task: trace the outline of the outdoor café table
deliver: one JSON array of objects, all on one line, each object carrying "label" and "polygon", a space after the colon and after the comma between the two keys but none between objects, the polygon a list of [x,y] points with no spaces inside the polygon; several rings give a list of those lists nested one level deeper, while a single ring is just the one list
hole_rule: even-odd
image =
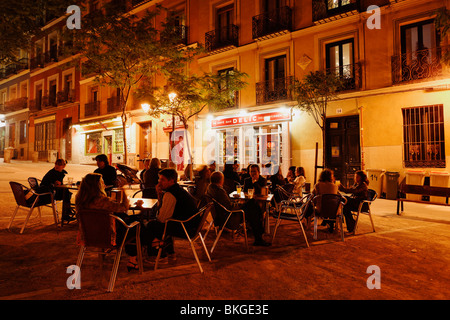
[{"label": "outdoor caf\u00e9 table", "polygon": [[130,198],[129,201],[130,203],[129,210],[149,210],[153,208],[157,203],[158,201],[157,199],[143,198]]},{"label": "outdoor caf\u00e9 table", "polygon": [[[62,189],[63,191],[63,196],[62,209],[62,213],[67,212],[66,210],[71,208],[72,206],[72,204],[70,202],[63,200],[67,198],[66,197],[65,193],[68,192],[70,191],[68,190],[78,190],[79,186],[79,184],[75,183],[67,183],[69,184],[54,185],[55,189]],[[61,225],[63,225],[63,221],[61,218]],[[76,218],[75,215],[74,218]]]},{"label": "outdoor caf\u00e9 table", "polygon": [[[257,202],[260,202],[264,204],[266,209],[265,210],[265,232],[270,235],[269,214],[269,207],[273,197],[273,194],[268,194],[267,196],[259,195],[253,195],[253,197]],[[242,192],[238,195],[237,191],[233,191],[233,192],[229,194],[230,199],[233,201],[245,202],[251,199],[253,199],[249,197],[248,198],[248,193]]]}]

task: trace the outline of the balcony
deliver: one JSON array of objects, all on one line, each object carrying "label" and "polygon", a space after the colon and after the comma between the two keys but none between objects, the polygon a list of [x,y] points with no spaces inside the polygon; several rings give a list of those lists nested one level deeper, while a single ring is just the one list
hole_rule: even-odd
[{"label": "balcony", "polygon": [[58,52],[58,47],[56,46],[52,46],[49,51],[45,52],[44,57],[44,63],[47,64],[58,61],[58,57],[61,55],[61,52]]},{"label": "balcony", "polygon": [[239,35],[239,30],[238,26],[232,24],[225,27],[210,31],[205,34],[205,42],[206,50],[210,53],[216,53],[228,50],[238,46],[239,44],[238,33]]},{"label": "balcony", "polygon": [[10,75],[17,74],[19,71],[27,69],[29,64],[29,59],[27,58],[22,58],[16,62],[8,64],[8,65],[2,68],[0,68],[0,80],[9,77]]},{"label": "balcony", "polygon": [[84,111],[85,117],[98,116],[99,116],[100,112],[100,101],[93,101],[95,102],[86,103],[85,105],[85,109]]},{"label": "balcony", "polygon": [[313,21],[317,23],[323,23],[335,20],[356,14],[360,11],[360,0],[313,0]]},{"label": "balcony", "polygon": [[10,112],[22,110],[27,108],[28,98],[26,97],[20,97],[22,98],[18,98],[5,102],[3,110],[5,112]]},{"label": "balcony", "polygon": [[252,20],[252,29],[253,39],[263,40],[281,34],[285,33],[292,30],[292,8],[285,6],[273,11],[261,14],[253,17]]},{"label": "balcony", "polygon": [[122,110],[121,104],[120,103],[120,99],[117,97],[112,97],[107,99],[107,111],[108,113],[121,112]]},{"label": "balcony", "polygon": [[33,99],[29,101],[29,110],[32,112],[36,112],[41,110],[42,103],[42,99]]},{"label": "balcony", "polygon": [[177,26],[173,26],[169,27],[162,32],[161,37],[161,41],[170,41],[177,45],[187,45],[188,43],[188,27],[183,25],[179,25]]},{"label": "balcony", "polygon": [[44,54],[38,54],[38,55],[30,59],[30,69],[43,68],[44,66],[44,61],[45,59]]},{"label": "balcony", "polygon": [[73,89],[65,89],[67,90],[57,92],[56,98],[57,100],[57,104],[62,104],[67,102],[68,103],[75,102],[75,90]]},{"label": "balcony", "polygon": [[293,83],[293,76],[287,76],[289,77],[279,78],[273,80],[256,83],[256,104],[259,105],[275,102],[277,101],[292,100],[292,96],[291,87]]},{"label": "balcony", "polygon": [[413,52],[397,55],[391,57],[392,83],[395,84],[418,80],[437,77],[442,75],[441,57],[449,50],[450,46],[445,46],[443,47],[439,47],[428,49],[418,50]]},{"label": "balcony", "polygon": [[358,61],[357,63],[331,68],[326,69],[326,73],[334,74],[341,79],[341,86],[336,91],[344,91],[357,90],[361,89],[362,83],[362,78],[361,65]]}]

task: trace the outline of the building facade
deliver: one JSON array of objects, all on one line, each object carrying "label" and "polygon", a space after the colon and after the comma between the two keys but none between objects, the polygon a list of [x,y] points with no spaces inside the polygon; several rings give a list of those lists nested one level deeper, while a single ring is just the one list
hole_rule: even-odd
[{"label": "building facade", "polygon": [[[332,0],[195,0],[127,1],[128,8],[136,14],[160,4],[174,12],[183,31],[184,46],[203,44],[207,51],[188,66],[189,72],[227,73],[238,70],[248,75],[246,88],[237,93],[235,106],[213,113],[206,110],[193,119],[186,130],[177,124],[172,127],[172,118],[151,119],[141,108],[141,102],[132,98],[128,103],[126,132],[128,144],[124,146],[117,91],[113,88],[99,87],[91,77],[83,77],[74,69],[64,67],[64,60],[52,61],[42,67],[30,67],[28,80],[20,80],[21,84],[28,83],[29,111],[28,160],[35,151],[41,160],[52,150],[76,163],[93,163],[92,157],[100,153],[108,154],[113,163],[122,161],[125,146],[129,154],[128,164],[142,168],[139,158],[150,157],[174,160],[174,145],[182,136],[184,150],[191,149],[195,165],[216,161],[220,169],[225,162],[237,160],[242,167],[254,162],[264,167],[269,163],[279,164],[284,176],[291,165],[305,167],[307,181],[313,183],[322,163],[322,132],[311,116],[295,107],[291,85],[295,79],[301,79],[312,71],[323,70],[338,75],[344,82],[337,99],[329,103],[327,111],[325,153],[328,166],[335,171],[336,179],[350,184],[354,171],[361,169],[381,169],[399,173],[401,180],[409,170],[431,173],[449,171],[450,138],[450,81],[448,68],[439,60],[448,49],[448,38],[441,36],[434,23],[439,9],[450,9],[448,0]],[[46,27],[47,32],[42,41],[38,39],[30,60],[51,54],[60,43],[55,28],[63,26],[64,18]],[[67,92],[74,89],[73,100],[46,106],[44,96],[52,97],[60,92],[65,99]],[[164,86],[165,80],[157,80],[154,84]],[[183,164],[187,164],[188,156],[184,151]],[[5,130],[5,148],[9,131]],[[102,6],[101,1],[94,1],[95,6]]]}]

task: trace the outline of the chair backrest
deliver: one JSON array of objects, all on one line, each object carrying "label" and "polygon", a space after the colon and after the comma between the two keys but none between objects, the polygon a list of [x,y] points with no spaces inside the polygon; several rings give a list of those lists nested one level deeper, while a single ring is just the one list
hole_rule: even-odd
[{"label": "chair backrest", "polygon": [[213,206],[213,202],[209,202],[199,210],[198,215],[198,219],[199,223],[195,231],[195,233],[191,234],[194,236],[200,233],[205,223],[209,213],[211,210]]},{"label": "chair backrest", "polygon": [[98,209],[82,209],[77,212],[77,218],[80,226],[81,236],[85,246],[89,247],[106,248],[113,248],[114,233],[112,228],[115,222],[111,216],[112,212]]},{"label": "chair backrest", "polygon": [[28,182],[30,186],[30,188],[34,189],[38,187],[39,187],[39,183],[37,178],[33,177],[29,177],[28,180]]},{"label": "chair backrest", "polygon": [[315,196],[313,200],[315,205],[319,204],[320,210],[316,210],[315,214],[316,216],[328,219],[336,219],[337,214],[342,200],[342,196],[337,194],[324,194]]},{"label": "chair backrest", "polygon": [[26,201],[25,192],[28,188],[21,184],[17,182],[14,182],[10,181],[9,183],[11,187],[17,205],[29,207],[29,206]]},{"label": "chair backrest", "polygon": [[368,192],[368,200],[372,202],[372,201],[376,200],[378,195],[376,191],[372,189],[369,189]]}]

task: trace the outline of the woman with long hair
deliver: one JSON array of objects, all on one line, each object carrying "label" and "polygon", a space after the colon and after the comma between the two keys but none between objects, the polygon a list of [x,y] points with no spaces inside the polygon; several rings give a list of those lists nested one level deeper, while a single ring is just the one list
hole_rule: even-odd
[{"label": "woman with long hair", "polygon": [[[75,198],[75,206],[77,211],[84,209],[97,209],[110,211],[119,217],[127,223],[139,219],[139,216],[128,216],[126,213],[129,207],[129,201],[123,188],[120,189],[120,193],[118,193],[115,200],[108,197],[105,191],[105,185],[102,178],[102,175],[97,173],[88,173],[82,180]],[[129,257],[127,265],[128,270],[137,270],[138,268],[136,247],[133,245],[125,246],[125,250]],[[111,223],[114,224],[112,230],[115,230],[116,234],[113,234],[113,239],[116,243],[123,239],[125,232],[125,227],[120,223],[116,223],[115,219],[111,218]]]},{"label": "woman with long hair", "polygon": [[360,170],[355,173],[355,184],[351,187],[347,188],[342,185],[339,186],[339,190],[352,195],[347,198],[347,202],[343,210],[344,215],[346,222],[348,232],[353,232],[355,224],[355,221],[352,214],[352,211],[357,211],[359,206],[362,201],[367,200],[368,194],[368,189],[369,181],[365,172]]}]

